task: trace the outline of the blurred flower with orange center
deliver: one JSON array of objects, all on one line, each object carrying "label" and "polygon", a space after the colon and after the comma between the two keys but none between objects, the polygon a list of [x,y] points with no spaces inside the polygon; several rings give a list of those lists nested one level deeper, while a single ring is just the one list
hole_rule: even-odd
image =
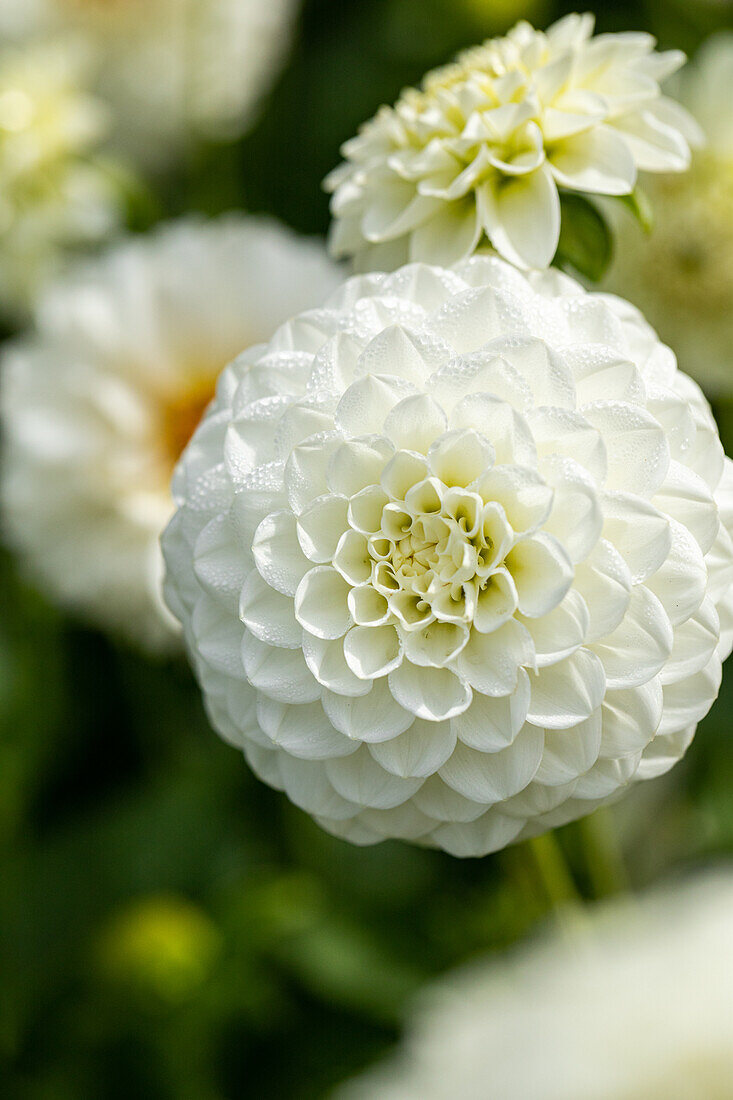
[{"label": "blurred flower with orange center", "polygon": [[159,595],[161,563],[157,538],[173,510],[169,487],[172,468],[212,396],[220,369],[243,348],[270,336],[279,323],[305,306],[320,304],[340,278],[319,244],[299,239],[276,223],[232,215],[217,222],[186,220],[163,227],[150,236],[124,242],[49,289],[38,305],[34,331],[6,351],[2,381],[2,411],[6,450],[2,487],[9,538],[48,591],[98,625],[119,632],[148,649],[167,648],[176,638],[173,622]]}]

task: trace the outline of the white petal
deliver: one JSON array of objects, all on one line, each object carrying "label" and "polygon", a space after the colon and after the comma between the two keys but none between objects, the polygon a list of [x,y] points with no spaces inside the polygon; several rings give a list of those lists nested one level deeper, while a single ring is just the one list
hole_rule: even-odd
[{"label": "white petal", "polygon": [[532,695],[527,720],[536,725],[549,729],[569,728],[587,719],[602,702],[606,685],[606,679],[602,663],[596,655],[585,648],[581,648],[565,660],[541,669],[529,677]]},{"label": "white petal", "polygon": [[544,525],[544,531],[557,537],[573,563],[583,562],[596,544],[603,528],[603,514],[597,491],[592,478],[585,469],[572,459],[561,456],[551,456],[541,461],[541,472],[546,481],[554,490],[554,499],[551,513]]},{"label": "white petal", "polygon": [[508,798],[522,790],[533,778],[541,761],[544,743],[544,732],[537,727],[525,725],[510,746],[493,753],[479,752],[459,742],[450,759],[440,770],[440,776],[451,787],[466,798],[488,805],[496,803]]},{"label": "white petal", "polygon": [[490,634],[483,634],[473,630],[469,641],[456,662],[459,673],[474,689],[482,694],[497,697],[508,695],[514,691],[517,685],[519,667],[533,662],[534,652],[530,636],[526,629],[515,620],[511,620]]},{"label": "white petal", "polygon": [[340,538],[348,527],[347,518],[347,498],[328,494],[317,498],[302,511],[297,521],[297,535],[303,552],[312,563],[329,563],[333,557]]},{"label": "white petal", "polygon": [[285,650],[268,646],[246,631],[241,646],[242,660],[246,674],[251,684],[272,699],[288,703],[303,703],[315,701],[320,695],[321,687],[310,672],[300,650]]},{"label": "white petal", "polygon": [[506,557],[506,564],[516,585],[519,599],[519,609],[523,614],[535,617],[546,614],[562,600],[572,583],[574,572],[572,564],[561,544],[553,536],[540,533],[518,541]]},{"label": "white petal", "polygon": [[600,402],[586,406],[581,410],[584,417],[601,433],[606,447],[608,467],[606,485],[608,489],[634,493],[650,498],[663,482],[668,469],[670,460],[668,443],[663,429],[653,416],[639,407],[620,402]]},{"label": "white petal", "polygon": [[393,449],[389,441],[378,436],[345,441],[337,447],[329,463],[327,477],[330,490],[337,495],[352,496],[368,486],[378,482],[382,469],[391,456]]},{"label": "white petal", "polygon": [[600,126],[572,136],[558,143],[550,153],[549,158],[554,178],[560,186],[585,192],[612,195],[626,195],[633,190],[636,179],[636,164],[627,144],[621,136],[611,128]]},{"label": "white petal", "polygon": [[270,645],[288,648],[299,648],[302,640],[302,630],[295,617],[293,599],[283,595],[269,586],[256,570],[252,570],[243,586],[239,602],[239,618],[256,637]]},{"label": "white petal", "polygon": [[452,728],[460,741],[469,747],[482,752],[494,752],[511,744],[523,725],[529,708],[530,690],[528,673],[520,667],[516,687],[511,694],[496,698],[476,693],[470,707],[461,714],[451,719]]},{"label": "white petal", "polygon": [[353,626],[344,639],[344,655],[349,668],[360,678],[365,679],[383,677],[402,663],[402,643],[393,625],[384,625],[375,627]]},{"label": "white petal", "polygon": [[445,414],[435,400],[426,394],[418,394],[405,398],[394,407],[385,419],[384,432],[398,447],[426,454],[434,440],[445,432],[447,425]]},{"label": "white petal", "polygon": [[542,407],[534,410],[528,417],[540,460],[551,455],[557,455],[570,458],[584,468],[596,483],[602,484],[605,479],[607,466],[605,447],[601,433],[589,424],[581,414],[569,409]]},{"label": "white petal", "polygon": [[483,435],[473,429],[458,429],[446,433],[434,442],[427,453],[431,472],[449,487],[466,487],[494,465],[495,451],[493,447]]},{"label": "white petal", "polygon": [[[301,511],[315,498],[328,492],[327,471],[330,459],[341,441],[340,436],[333,432],[302,443],[293,449],[285,467],[285,484],[289,506],[297,513]],[[267,507],[267,512],[275,509]]]},{"label": "white petal", "polygon": [[557,786],[571,782],[589,770],[596,762],[601,747],[602,727],[602,711],[598,707],[587,719],[569,729],[545,730],[545,743],[542,761],[535,778],[538,783]]},{"label": "white petal", "polygon": [[582,596],[589,614],[589,621],[586,631],[586,642],[590,643],[598,640],[611,632],[619,625],[628,607],[632,585],[632,578],[626,563],[614,546],[605,539],[600,539],[589,556],[575,568],[574,590]]},{"label": "white petal", "polygon": [[695,613],[687,621],[675,627],[672,649],[669,659],[661,671],[660,678],[663,685],[691,676],[706,667],[715,651],[720,637],[720,621],[714,604],[711,599],[706,599]]},{"label": "white petal", "polygon": [[404,638],[404,653],[406,658],[414,664],[426,667],[442,668],[456,658],[468,641],[469,631],[465,625],[448,622],[435,621],[417,630],[408,632]]},{"label": "white petal", "polygon": [[478,594],[472,628],[480,633],[491,633],[513,616],[519,602],[515,584],[508,570],[502,568],[495,571],[488,579]]},{"label": "white petal", "polygon": [[636,686],[645,682],[657,674],[670,656],[673,642],[673,631],[667,615],[657,598],[643,585],[633,587],[628,609],[621,623],[614,631],[592,646],[593,651],[603,662],[609,688],[620,688]]},{"label": "white petal", "polygon": [[558,244],[560,228],[560,206],[557,188],[548,169],[544,166],[535,172],[514,178],[495,187],[487,185],[478,192],[480,215],[487,235],[498,252],[518,267],[545,268],[551,263]]},{"label": "white petal", "polygon": [[293,596],[300,581],[310,567],[310,563],[303,553],[296,533],[296,520],[292,512],[283,510],[269,515],[260,523],[254,535],[252,551],[257,569],[264,580],[273,588],[284,595]]},{"label": "white petal", "polygon": [[473,196],[447,203],[442,201],[432,217],[412,232],[410,239],[409,260],[448,267],[470,255],[475,250],[481,235],[481,226]]},{"label": "white petal", "polygon": [[[686,527],[674,520],[670,520],[671,549],[662,566],[645,581],[645,586],[657,596],[674,627],[685,621],[700,607],[706,592],[709,565],[704,558],[698,544]],[[729,566],[733,563],[733,554],[728,558]]]},{"label": "white petal", "polygon": [[629,689],[609,690],[606,694],[602,708],[603,729],[601,753],[607,757],[622,757],[643,749],[654,737],[661,719],[663,707],[663,694],[659,677],[655,677],[641,685]]},{"label": "white petal", "polygon": [[670,552],[672,539],[669,520],[651,504],[631,494],[613,493],[602,496],[602,504],[605,518],[603,535],[615,548],[625,561],[634,584],[642,582],[657,572],[666,560]]},{"label": "white petal", "polygon": [[347,819],[354,816],[360,810],[357,805],[344,799],[334,789],[329,781],[323,765],[311,760],[299,759],[287,753],[281,753],[280,758],[280,772],[284,789],[290,799],[295,805],[309,813],[336,819]]},{"label": "white petal", "polygon": [[708,552],[717,535],[719,523],[717,506],[712,493],[702,478],[687,467],[677,462],[671,462],[667,476],[652,501],[656,507],[687,527],[699,544],[703,554]]},{"label": "white petal", "polygon": [[420,789],[413,798],[414,803],[423,813],[440,822],[448,822],[465,823],[473,821],[485,812],[485,806],[479,802],[472,801],[457,793],[436,774],[427,778]]},{"label": "white petal", "polygon": [[391,773],[403,777],[425,777],[435,773],[451,755],[455,746],[456,736],[452,730],[450,722],[435,723],[416,719],[411,727],[396,738],[371,745],[370,750],[372,755],[381,766]]},{"label": "white petal", "polygon": [[664,708],[658,731],[663,735],[671,734],[701,720],[707,713],[718,694],[721,678],[721,662],[715,655],[705,668],[689,677],[664,686]]},{"label": "white petal", "polygon": [[544,523],[551,510],[554,493],[535,470],[516,466],[497,466],[480,477],[476,487],[483,499],[488,502],[493,500],[501,503],[511,526],[519,534],[533,531]]},{"label": "white petal", "polygon": [[538,667],[554,663],[570,655],[585,642],[590,619],[588,609],[583,598],[575,589],[571,589],[560,603],[552,611],[538,618],[519,618],[532,636]]},{"label": "white petal", "polygon": [[447,668],[438,669],[419,667],[404,659],[399,668],[391,673],[389,679],[389,686],[395,699],[401,706],[410,711],[417,717],[431,722],[442,721],[462,712],[470,705],[472,696],[471,689]]},{"label": "white petal", "polygon": [[349,586],[338,572],[330,566],[319,566],[310,570],[302,579],[295,594],[294,607],[297,620],[306,630],[318,637],[326,639],[335,639],[344,635],[352,623],[347,601]]},{"label": "white petal", "polygon": [[536,450],[530,429],[522,416],[509,404],[489,394],[482,393],[468,395],[457,403],[452,412],[450,422],[452,429],[472,429],[482,432],[490,440],[495,452],[497,462],[528,466],[536,465]]},{"label": "white petal", "polygon": [[344,697],[327,690],[323,692],[322,701],[323,707],[329,719],[338,730],[354,740],[372,743],[390,739],[407,730],[414,720],[414,715],[408,712],[395,701],[386,680],[381,679],[376,681],[367,694],[357,698]]},{"label": "white petal", "polygon": [[371,689],[372,681],[356,677],[346,663],[342,639],[328,640],[316,637],[306,631],[302,631],[303,638],[302,643],[304,659],[313,676],[326,688],[340,695],[356,697],[367,694]]},{"label": "white petal", "polygon": [[381,533],[382,512],[389,499],[387,495],[381,487],[377,485],[367,486],[352,498],[348,507],[348,519],[353,528],[363,534],[369,535]]},{"label": "white petal", "polygon": [[491,809],[471,824],[456,824],[442,825],[434,831],[433,838],[446,852],[457,857],[482,857],[504,848],[516,838],[521,830],[523,822]]},{"label": "white petal", "polygon": [[358,436],[368,433],[381,433],[387,416],[393,407],[406,396],[414,392],[414,388],[404,381],[391,377],[369,375],[359,379],[347,388],[340,400],[335,415],[336,426],[346,433]]},{"label": "white petal", "polygon": [[327,718],[319,701],[304,705],[285,705],[260,695],[257,706],[258,721],[262,729],[276,746],[297,757],[310,760],[321,760],[350,754],[356,750],[356,744],[333,727]]},{"label": "white petal", "polygon": [[422,780],[418,778],[401,778],[393,775],[383,769],[372,757],[367,746],[362,744],[354,755],[329,760],[325,762],[326,773],[335,790],[344,798],[362,806],[380,809],[388,809],[400,805],[412,796],[420,787]]}]

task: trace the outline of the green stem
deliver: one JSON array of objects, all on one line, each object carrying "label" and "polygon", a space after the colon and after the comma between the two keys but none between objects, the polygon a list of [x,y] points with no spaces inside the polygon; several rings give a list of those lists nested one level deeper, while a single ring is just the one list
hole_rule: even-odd
[{"label": "green stem", "polygon": [[553,832],[548,832],[527,842],[535,864],[536,870],[541,881],[543,889],[553,909],[559,911],[568,905],[581,903],[582,899],[577,889],[565,856]]},{"label": "green stem", "polygon": [[612,809],[603,807],[579,821],[579,829],[584,851],[586,865],[595,896],[599,898],[610,895],[628,892],[631,887],[616,829]]}]

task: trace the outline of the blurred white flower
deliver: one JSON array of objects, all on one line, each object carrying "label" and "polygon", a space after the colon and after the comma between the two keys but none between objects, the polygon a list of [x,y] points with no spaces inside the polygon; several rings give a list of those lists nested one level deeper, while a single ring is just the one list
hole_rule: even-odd
[{"label": "blurred white flower", "polygon": [[186,220],[117,246],[96,261],[83,266],[46,292],[39,303],[35,331],[5,352],[2,379],[2,418],[6,442],[2,489],[9,539],[50,594],[100,625],[120,632],[150,648],[162,647],[176,637],[177,629],[161,600],[159,536],[172,511],[170,479],[173,466],[211,397],[222,366],[242,347],[269,336],[285,317],[328,296],[340,278],[320,244],[299,238],[268,220],[231,216],[212,223]]},{"label": "blurred white flower", "polygon": [[508,1100],[729,1100],[733,1094],[733,874],[719,871],[649,896],[642,900],[611,903],[592,911],[572,941],[553,933],[502,958],[489,959],[463,968],[426,990],[408,1026],[406,1039],[395,1058],[336,1092],[339,1100]]},{"label": "blurred white flower", "polygon": [[190,136],[237,137],[251,123],[262,96],[270,90],[286,56],[299,0],[66,0],[4,0],[9,9],[4,18],[10,33],[27,34],[61,28],[83,35],[97,60],[99,92],[112,104],[117,140],[140,160],[155,167],[165,165]]},{"label": "blurred white flower", "polygon": [[13,46],[0,49],[0,313],[17,314],[27,311],[40,285],[58,269],[66,249],[98,241],[119,222],[119,197],[113,178],[90,156],[107,130],[107,115],[101,103],[86,92],[87,58],[77,42],[62,40],[30,46]]},{"label": "blurred white flower", "polygon": [[638,171],[663,172],[685,170],[691,161],[689,143],[699,140],[698,127],[684,110],[660,93],[659,83],[684,63],[680,51],[654,52],[655,40],[648,34],[607,34],[592,38],[593,16],[570,15],[541,34],[522,21],[504,38],[494,39],[459,56],[457,62],[427,74],[420,89],[407,89],[393,108],[384,107],[341,149],[346,160],[326,179],[334,220],[330,245],[335,256],[353,256],[358,270],[390,270],[409,259],[447,265],[470,255],[487,239],[501,255],[521,267],[548,267],[557,249],[561,219],[558,189],[622,196],[633,191]]},{"label": "blurred white flower", "polygon": [[179,510],[164,535],[169,606],[182,621],[213,723],[224,738],[241,747],[253,770],[336,834],[366,845],[395,835],[465,855],[481,855],[589,812],[631,782],[664,773],[681,756],[715,697],[733,635],[732,465],[724,456],[713,419],[701,393],[635,310],[619,299],[590,294],[557,272],[525,276],[496,257],[477,257],[451,271],[412,264],[392,274],[353,278],[321,308],[283,325],[266,348],[249,350],[222,374],[215,401],[184,454],[173,482]]},{"label": "blurred white flower", "polygon": [[674,347],[681,365],[711,393],[733,393],[733,103],[721,90],[733,88],[733,34],[725,33],[709,39],[681,80],[681,97],[703,127],[708,140],[705,149],[696,153],[688,175],[651,180],[645,185],[653,205],[654,227],[649,237],[640,232],[638,226],[620,212],[615,219],[619,237],[616,257],[607,284],[641,306],[665,340]]}]

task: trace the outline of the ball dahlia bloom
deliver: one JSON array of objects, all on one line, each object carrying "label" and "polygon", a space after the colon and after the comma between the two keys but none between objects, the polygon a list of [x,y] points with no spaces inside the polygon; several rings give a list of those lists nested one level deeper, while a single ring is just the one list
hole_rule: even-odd
[{"label": "ball dahlia bloom", "polygon": [[733,1075],[733,878],[729,868],[669,887],[637,900],[608,903],[588,913],[575,941],[554,931],[512,953],[465,966],[424,991],[408,1022],[406,1039],[393,1059],[336,1092],[334,1100],[483,1100],[487,1097],[521,1100],[729,1100]]},{"label": "ball dahlia bloom", "polygon": [[487,240],[499,254],[521,267],[545,268],[551,263],[558,244],[561,218],[558,189],[619,196],[633,192],[638,172],[684,171],[690,163],[690,143],[700,140],[699,129],[685,110],[660,93],[660,82],[681,66],[685,56],[678,51],[654,52],[655,40],[648,34],[606,34],[592,38],[593,16],[569,15],[542,34],[523,21],[506,35],[461,54],[455,63],[427,74],[420,88],[405,90],[393,108],[385,107],[341,148],[345,161],[326,179],[325,187],[333,192],[331,249],[336,256],[353,256],[357,270],[392,269],[409,260],[448,265],[467,257]]},{"label": "ball dahlia bloom", "polygon": [[94,623],[154,650],[177,643],[177,625],[165,608],[160,593],[162,563],[157,540],[173,509],[169,483],[174,464],[213,393],[220,369],[242,346],[267,336],[288,315],[325,298],[340,280],[320,244],[298,238],[273,222],[231,215],[211,223],[189,219],[169,224],[145,237],[129,239],[71,273],[40,297],[34,330],[5,351],[0,379],[0,409],[5,442],[1,489],[6,536],[47,592]]},{"label": "ball dahlia bloom", "polygon": [[0,14],[0,31],[5,23],[10,34],[26,36],[60,30],[80,34],[97,60],[98,90],[113,107],[117,139],[138,158],[154,167],[164,166],[191,136],[215,138],[239,136],[253,120],[262,97],[271,89],[285,59],[298,6],[297,0],[1,0],[6,12]]},{"label": "ball dahlia bloom", "polygon": [[58,271],[68,249],[98,242],[120,222],[120,197],[111,178],[94,158],[98,145],[107,133],[109,120],[102,104],[88,90],[88,58],[77,42],[61,39],[33,45],[0,47],[0,313],[13,315],[27,312],[40,285]]},{"label": "ball dahlia bloom", "polygon": [[336,834],[362,844],[399,836],[461,855],[481,855],[587,813],[631,782],[661,774],[681,756],[718,692],[721,664],[733,641],[731,468],[704,397],[636,311],[618,299],[591,294],[557,272],[526,276],[496,257],[476,257],[452,270],[418,265],[349,280],[321,310],[307,312],[281,327],[267,346],[247,351],[222,374],[214,402],[181,459],[173,484],[178,510],[164,536],[169,606],[182,621],[213,723],[224,738],[242,749],[253,770]]},{"label": "ball dahlia bloom", "polygon": [[694,376],[710,394],[730,394],[733,390],[733,199],[733,105],[721,95],[721,89],[733,88],[733,33],[721,33],[710,38],[680,78],[680,98],[703,126],[707,139],[705,148],[695,154],[690,171],[684,175],[654,178],[645,185],[654,208],[654,227],[649,235],[640,234],[637,226],[620,212],[615,221],[619,247],[606,285],[637,303],[666,340],[675,348],[681,366]]}]

